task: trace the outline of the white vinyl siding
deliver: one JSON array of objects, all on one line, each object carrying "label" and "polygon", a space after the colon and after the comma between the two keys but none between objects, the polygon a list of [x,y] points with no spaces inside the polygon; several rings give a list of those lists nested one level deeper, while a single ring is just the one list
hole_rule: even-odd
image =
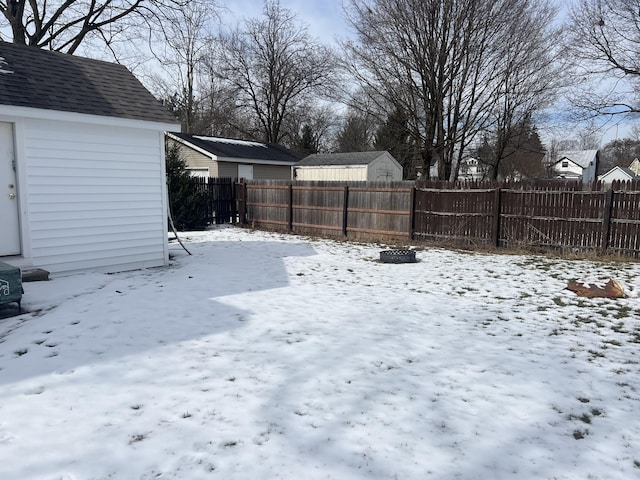
[{"label": "white vinyl siding", "polygon": [[166,232],[163,151],[163,133],[155,129],[131,128],[30,119],[25,121],[24,155],[30,231],[30,257],[33,264],[53,272],[85,269],[118,270],[162,265],[166,263]]},{"label": "white vinyl siding", "polygon": [[296,173],[295,180],[304,181],[367,181],[367,165],[357,165],[355,166],[336,166],[296,167]]}]

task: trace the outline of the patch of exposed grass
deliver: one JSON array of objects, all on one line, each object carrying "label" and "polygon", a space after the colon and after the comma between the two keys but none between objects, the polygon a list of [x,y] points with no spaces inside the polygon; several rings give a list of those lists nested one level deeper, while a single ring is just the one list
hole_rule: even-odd
[{"label": "patch of exposed grass", "polygon": [[566,306],[563,299],[560,297],[555,297],[554,296],[553,301],[556,305],[561,307]]},{"label": "patch of exposed grass", "polygon": [[617,311],[613,312],[613,317],[617,319],[620,319],[629,317],[632,310],[631,307],[624,305],[618,307]]},{"label": "patch of exposed grass", "polygon": [[130,435],[130,438],[128,443],[131,444],[136,443],[142,441],[148,437],[149,436],[145,433],[136,433],[138,434],[134,434]]},{"label": "patch of exposed grass", "polygon": [[578,429],[574,431],[573,434],[574,439],[579,440],[584,439],[589,433],[590,432],[586,429],[582,430]]},{"label": "patch of exposed grass", "polygon": [[616,324],[611,326],[611,328],[614,332],[619,333],[629,333],[625,330],[624,329],[624,322],[621,321]]},{"label": "patch of exposed grass", "polygon": [[591,416],[586,413],[585,413],[578,417],[579,419],[580,420],[587,424],[590,424],[591,422]]},{"label": "patch of exposed grass", "polygon": [[585,413],[581,415],[568,414],[568,420],[579,420],[587,424],[591,424],[591,417],[589,414]]}]

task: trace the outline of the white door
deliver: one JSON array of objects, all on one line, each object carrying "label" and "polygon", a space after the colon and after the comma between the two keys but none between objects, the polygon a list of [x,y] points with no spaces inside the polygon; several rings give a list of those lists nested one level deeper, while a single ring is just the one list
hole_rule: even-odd
[{"label": "white door", "polygon": [[249,180],[253,179],[253,165],[238,165],[238,178],[243,178],[247,180]]},{"label": "white door", "polygon": [[0,122],[0,256],[13,255],[20,254],[19,217],[16,180],[13,135],[12,125],[8,123]]}]

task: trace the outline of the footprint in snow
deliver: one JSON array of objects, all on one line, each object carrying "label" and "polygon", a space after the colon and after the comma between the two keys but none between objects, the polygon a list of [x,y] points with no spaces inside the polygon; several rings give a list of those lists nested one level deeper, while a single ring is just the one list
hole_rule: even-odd
[{"label": "footprint in snow", "polygon": [[45,391],[45,387],[41,385],[39,385],[25,390],[25,395],[37,395],[41,394]]}]

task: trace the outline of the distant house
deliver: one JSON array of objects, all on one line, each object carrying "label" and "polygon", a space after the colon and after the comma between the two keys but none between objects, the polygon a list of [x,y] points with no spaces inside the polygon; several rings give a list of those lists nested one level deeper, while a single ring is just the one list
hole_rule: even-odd
[{"label": "distant house", "polygon": [[168,264],[167,217],[164,145],[164,131],[175,129],[179,124],[124,66],[0,41],[0,258],[7,263],[23,268],[39,267],[54,272],[85,270],[115,271]]},{"label": "distant house", "polygon": [[633,162],[627,167],[637,175],[640,175],[640,160],[637,158],[633,160]]},{"label": "distant house", "polygon": [[229,177],[251,179],[275,179],[290,180],[292,167],[300,158],[291,151],[279,145],[266,143],[179,133],[167,133],[168,143],[178,145],[181,155],[192,175],[206,177]]},{"label": "distant house", "polygon": [[557,160],[547,163],[551,177],[580,180],[584,183],[588,183],[596,180],[599,160],[599,150],[581,150],[579,151],[558,151]]},{"label": "distant house", "polygon": [[297,163],[294,168],[294,179],[304,181],[402,181],[403,168],[388,151],[370,151],[366,152],[334,153],[330,154],[313,154],[306,157]]},{"label": "distant house", "polygon": [[629,168],[625,167],[615,166],[597,179],[606,185],[609,185],[618,180],[623,181],[635,180],[640,178],[636,173]]},{"label": "distant house", "polygon": [[485,178],[487,174],[487,165],[481,164],[477,158],[468,157],[461,160],[459,167],[458,174],[458,180],[481,180]]}]

